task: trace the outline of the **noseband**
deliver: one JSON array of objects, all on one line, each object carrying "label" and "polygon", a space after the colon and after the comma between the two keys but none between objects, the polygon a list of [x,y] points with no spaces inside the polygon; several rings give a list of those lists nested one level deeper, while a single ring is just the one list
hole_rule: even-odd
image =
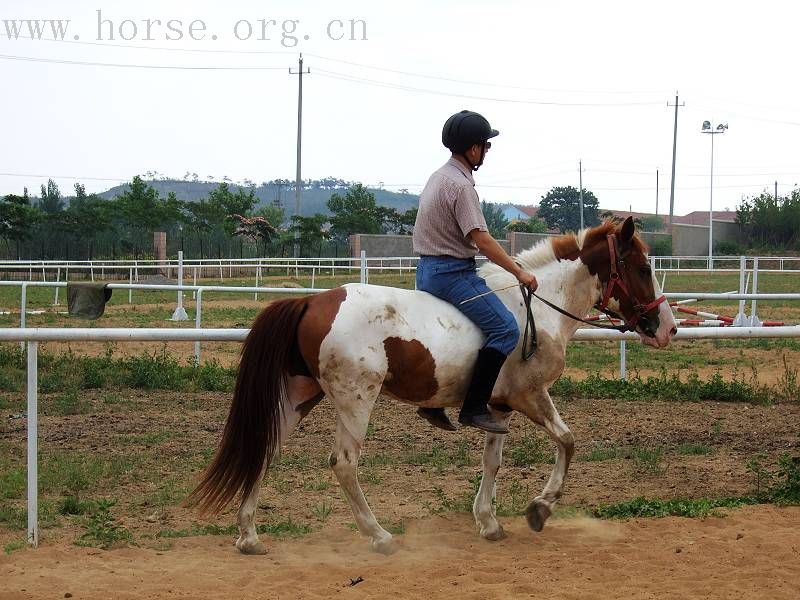
[{"label": "noseband", "polygon": [[[630,286],[625,280],[624,257],[619,253],[616,235],[608,234],[607,239],[610,263],[610,273],[609,278],[605,285],[602,301],[594,305],[596,309],[613,318],[618,319],[624,322],[628,330],[634,331],[636,326],[643,316],[664,302],[667,298],[663,294],[647,304],[642,304],[632,292]],[[630,319],[626,319],[621,315],[609,309],[608,305],[616,288],[620,289],[623,294],[632,302],[635,313]]]}]

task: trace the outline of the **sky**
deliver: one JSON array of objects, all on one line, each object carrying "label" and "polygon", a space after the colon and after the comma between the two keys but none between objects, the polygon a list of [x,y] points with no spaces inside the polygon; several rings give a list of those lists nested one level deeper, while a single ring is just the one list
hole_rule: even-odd
[{"label": "sky", "polygon": [[[442,124],[450,114],[465,108],[483,113],[500,133],[475,179],[480,198],[497,203],[535,204],[552,186],[578,185],[580,162],[584,187],[594,192],[603,208],[646,212],[669,211],[675,96],[679,94],[674,214],[709,209],[712,136],[714,145],[713,209],[734,209],[743,198],[766,190],[785,195],[800,184],[800,80],[796,75],[798,4],[765,0],[759,2],[675,1],[668,3],[576,0],[571,2],[408,0],[402,3],[348,1],[238,2],[117,1],[113,2],[4,0],[0,5],[0,115],[0,194],[21,193],[24,185],[33,193],[51,176],[66,194],[77,180],[96,192],[150,171],[181,179],[188,170],[206,178],[257,181],[295,177],[298,79],[296,72],[300,52],[310,73],[303,76],[302,175],[304,179],[331,176],[395,190],[420,191],[429,175],[449,157],[440,140]],[[45,23],[41,39],[27,39],[29,20],[63,20],[65,41],[54,41],[50,23]],[[723,134],[711,136],[700,132],[704,120],[730,126]],[[19,39],[7,38],[8,27],[19,27]]]}]

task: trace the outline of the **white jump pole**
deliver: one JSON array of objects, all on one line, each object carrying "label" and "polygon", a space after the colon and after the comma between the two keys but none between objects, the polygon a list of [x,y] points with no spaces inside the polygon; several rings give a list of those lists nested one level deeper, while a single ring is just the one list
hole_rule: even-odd
[{"label": "white jump pole", "polygon": [[27,348],[27,539],[28,543],[34,547],[38,547],[39,538],[38,523],[38,385],[37,381],[38,369],[38,341],[27,341]]}]

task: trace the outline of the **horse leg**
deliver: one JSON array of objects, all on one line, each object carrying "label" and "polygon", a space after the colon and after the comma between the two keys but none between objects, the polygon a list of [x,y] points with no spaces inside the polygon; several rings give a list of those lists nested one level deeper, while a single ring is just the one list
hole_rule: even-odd
[{"label": "horse leg", "polygon": [[561,497],[568,468],[574,452],[574,436],[561,418],[551,399],[547,389],[542,389],[523,407],[523,411],[532,421],[545,430],[557,446],[556,462],[550,477],[541,494],[535,498],[526,509],[526,518],[531,529],[538,532],[542,530],[545,522],[551,514],[557,500]]},{"label": "horse leg", "polygon": [[[279,455],[280,448],[292,433],[300,422],[324,396],[315,380],[305,377],[289,377],[287,384],[287,397],[282,404],[282,410],[281,439],[274,457],[265,457],[259,481],[263,480],[268,464]],[[255,514],[258,504],[260,486],[256,485],[246,498],[243,498],[238,512],[238,525],[240,534],[235,543],[238,550],[245,554],[266,554],[266,547],[259,539],[255,523]]]},{"label": "horse leg", "polygon": [[[496,495],[496,477],[502,462],[502,450],[506,435],[487,433],[485,439],[484,449],[482,461],[483,474],[480,486],[473,503],[473,513],[476,523],[480,530],[481,537],[490,540],[499,540],[505,537],[503,527],[497,522],[493,501]],[[512,412],[503,413],[490,407],[495,421],[507,428]]]},{"label": "horse leg", "polygon": [[366,500],[357,478],[357,466],[369,419],[369,411],[358,411],[349,421],[352,431],[346,427],[341,414],[337,415],[337,428],[334,446],[329,458],[329,462],[346,496],[349,503],[359,530],[362,534],[370,537],[372,550],[385,554],[392,554],[396,549],[391,534],[379,525]]}]

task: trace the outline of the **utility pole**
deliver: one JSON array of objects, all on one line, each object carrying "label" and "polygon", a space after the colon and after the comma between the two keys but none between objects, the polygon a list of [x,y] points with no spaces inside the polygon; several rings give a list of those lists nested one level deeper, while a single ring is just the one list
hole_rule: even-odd
[{"label": "utility pole", "polygon": [[776,179],[775,184],[775,193],[774,197],[777,205],[778,197],[778,183]]},{"label": "utility pole", "polygon": [[674,211],[674,202],[675,180],[676,156],[678,110],[679,106],[685,106],[685,103],[679,105],[678,96],[678,92],[676,91],[675,101],[674,105],[667,103],[667,106],[674,106],[675,109],[674,116],[673,148],[672,159],[672,171],[670,197],[670,206],[668,223],[671,227]]},{"label": "utility pole", "polygon": [[[295,215],[299,217],[301,213],[301,192],[302,188],[301,173],[301,151],[302,129],[302,81],[304,73],[310,74],[310,69],[304,70],[302,53],[300,53],[297,73],[290,69],[290,74],[294,74],[298,75],[298,114],[297,135],[296,176],[295,199]],[[296,228],[294,238],[294,250],[293,254],[295,258],[299,258],[299,229]]]},{"label": "utility pole", "polygon": [[580,230],[584,230],[584,210],[583,197],[582,174],[582,162],[583,161],[579,160],[579,195],[580,217]]},{"label": "utility pole", "polygon": [[659,193],[659,171],[660,170],[656,169],[656,204],[655,213],[657,217],[658,215]]}]

